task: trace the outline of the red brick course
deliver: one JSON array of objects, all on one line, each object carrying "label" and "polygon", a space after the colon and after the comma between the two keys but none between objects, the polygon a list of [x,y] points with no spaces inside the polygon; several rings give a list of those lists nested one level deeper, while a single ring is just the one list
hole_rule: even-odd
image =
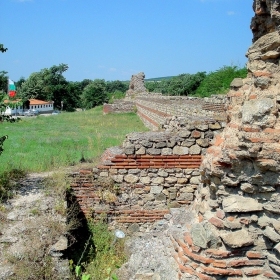
[{"label": "red brick course", "polygon": [[212,249],[200,250],[197,254],[192,250],[193,246],[193,242],[190,233],[186,232],[184,235],[184,241],[178,238],[170,237],[176,251],[178,252],[177,259],[181,273],[186,273],[197,276],[200,279],[220,279],[220,278],[229,280],[232,279],[252,279],[280,279],[274,272],[267,270],[266,265],[265,257],[261,252],[249,251],[245,252],[241,250],[225,251],[217,249]]},{"label": "red brick course", "polygon": [[[97,167],[100,169],[129,169],[138,168],[142,169],[147,168],[158,168],[156,169],[162,168],[166,169],[167,168],[172,168],[177,167],[175,168],[192,169],[196,169],[200,167],[202,160],[202,155],[174,155],[166,156],[162,155],[158,156],[144,155],[128,155],[122,154],[124,155],[117,155],[111,159],[111,163],[105,165],[101,165]],[[85,172],[90,173],[90,170]]]}]

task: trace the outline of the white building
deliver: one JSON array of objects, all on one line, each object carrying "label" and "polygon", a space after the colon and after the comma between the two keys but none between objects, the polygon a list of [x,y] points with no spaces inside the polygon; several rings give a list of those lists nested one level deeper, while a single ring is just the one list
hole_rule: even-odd
[{"label": "white building", "polygon": [[[30,99],[22,105],[20,105],[16,106],[17,104],[21,104],[21,99],[18,99],[14,100],[4,100],[4,103],[7,103],[6,110],[3,115],[22,115],[25,111],[29,109],[34,110],[38,110],[40,114],[41,113],[52,113],[53,111],[53,101],[44,101],[36,99]],[[15,106],[9,106],[12,102]]]},{"label": "white building", "polygon": [[32,109],[40,111],[38,112],[40,113],[51,113],[53,110],[53,101],[44,101],[36,99],[29,99],[29,108],[27,108],[32,110]]},{"label": "white building", "polygon": [[[21,99],[17,99],[12,101],[10,100],[4,100],[4,104],[7,104],[6,109],[6,111],[2,114],[7,115],[19,115],[23,114],[23,107],[24,106],[20,105],[17,104],[21,104]],[[15,106],[8,106],[12,103]]]}]

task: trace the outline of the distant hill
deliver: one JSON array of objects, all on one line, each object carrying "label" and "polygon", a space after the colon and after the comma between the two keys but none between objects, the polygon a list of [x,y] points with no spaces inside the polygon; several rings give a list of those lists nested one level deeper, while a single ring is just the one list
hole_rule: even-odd
[{"label": "distant hill", "polygon": [[165,77],[161,77],[146,79],[144,79],[146,83],[147,82],[159,81],[166,80],[170,79],[175,76],[167,76]]}]

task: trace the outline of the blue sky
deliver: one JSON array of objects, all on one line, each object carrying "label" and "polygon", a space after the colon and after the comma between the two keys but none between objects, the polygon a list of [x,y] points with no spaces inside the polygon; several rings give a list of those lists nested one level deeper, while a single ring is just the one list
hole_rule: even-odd
[{"label": "blue sky", "polygon": [[233,64],[243,67],[247,61],[245,54],[252,41],[252,34],[250,28],[250,22],[253,15],[252,6],[253,0],[0,0],[0,7],[1,14],[0,41],[9,51],[0,55],[0,70],[8,71],[9,77],[16,82],[21,76],[28,78],[31,73],[62,63],[68,64],[69,70],[63,74],[68,81],[80,81],[84,79],[129,80],[131,75],[143,71],[147,78],[170,76],[186,73],[194,74],[200,71],[214,71],[225,65]]}]

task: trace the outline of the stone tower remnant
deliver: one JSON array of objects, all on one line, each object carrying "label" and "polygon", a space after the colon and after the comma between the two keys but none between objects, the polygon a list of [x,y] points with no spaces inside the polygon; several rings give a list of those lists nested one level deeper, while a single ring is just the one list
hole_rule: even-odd
[{"label": "stone tower remnant", "polygon": [[129,89],[126,93],[126,96],[130,96],[134,94],[147,92],[144,81],[145,76],[146,75],[142,72],[139,73],[135,75],[132,75],[129,87]]}]

